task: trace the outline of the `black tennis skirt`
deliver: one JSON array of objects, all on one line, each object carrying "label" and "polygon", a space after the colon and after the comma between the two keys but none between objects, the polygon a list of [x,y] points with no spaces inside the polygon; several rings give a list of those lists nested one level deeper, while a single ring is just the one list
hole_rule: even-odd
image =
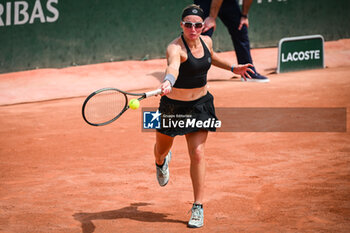
[{"label": "black tennis skirt", "polygon": [[182,101],[171,99],[163,95],[160,100],[159,111],[161,114],[161,128],[156,130],[161,133],[169,136],[174,137],[178,135],[184,135],[201,130],[216,131],[216,123],[218,119],[215,114],[214,99],[212,95],[209,92],[204,96],[192,101]]}]

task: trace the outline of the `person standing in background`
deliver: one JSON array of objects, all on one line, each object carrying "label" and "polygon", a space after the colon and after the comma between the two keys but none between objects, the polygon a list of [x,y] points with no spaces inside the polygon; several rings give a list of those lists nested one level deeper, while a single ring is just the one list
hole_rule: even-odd
[{"label": "person standing in background", "polygon": [[[205,15],[204,28],[202,34],[207,35],[211,37],[216,27],[216,19],[218,16],[226,27],[231,37],[235,50],[238,64],[244,64],[248,63],[253,64],[253,63],[250,51],[250,44],[248,34],[249,21],[248,18],[248,13],[253,0],[243,0],[242,12],[241,10],[237,1],[238,0],[194,0],[194,4],[199,5],[203,10]],[[254,73],[249,73],[251,78],[252,79],[245,79],[241,78],[242,81],[269,82],[268,78],[264,76],[259,74],[253,66]]]}]

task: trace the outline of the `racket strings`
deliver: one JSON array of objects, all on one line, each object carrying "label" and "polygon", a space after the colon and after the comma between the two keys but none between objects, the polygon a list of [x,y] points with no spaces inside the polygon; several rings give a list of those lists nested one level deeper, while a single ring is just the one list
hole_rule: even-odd
[{"label": "racket strings", "polygon": [[100,124],[105,123],[113,119],[119,115],[124,109],[127,101],[126,97],[123,93],[113,90],[107,90],[109,91],[104,91],[97,94],[90,98],[85,107],[85,112],[84,112],[86,120],[94,124]]}]

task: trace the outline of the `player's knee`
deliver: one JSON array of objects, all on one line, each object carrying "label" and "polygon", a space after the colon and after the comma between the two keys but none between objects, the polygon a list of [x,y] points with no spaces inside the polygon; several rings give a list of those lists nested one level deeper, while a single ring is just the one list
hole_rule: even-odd
[{"label": "player's knee", "polygon": [[201,163],[204,159],[204,151],[201,147],[197,147],[197,148],[192,149],[190,153],[191,158],[191,162],[194,163]]}]

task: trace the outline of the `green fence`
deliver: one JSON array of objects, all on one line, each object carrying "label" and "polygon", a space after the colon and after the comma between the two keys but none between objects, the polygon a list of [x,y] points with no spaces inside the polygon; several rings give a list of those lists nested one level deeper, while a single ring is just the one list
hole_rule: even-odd
[{"label": "green fence", "polygon": [[[180,33],[179,20],[182,9],[193,1],[189,0],[136,0],[132,1],[126,0],[24,0],[17,1],[12,0],[0,0],[0,73],[41,68],[56,68],[113,61],[134,59],[138,60],[164,57],[166,45]],[[350,37],[350,31],[347,24],[350,20],[350,0],[320,0],[316,1],[308,0],[254,0],[249,16],[251,47],[264,47],[277,46],[279,40],[283,37],[316,34],[322,34],[326,41]],[[224,26],[220,22],[213,38],[215,50],[224,51],[233,49],[232,43]]]}]

